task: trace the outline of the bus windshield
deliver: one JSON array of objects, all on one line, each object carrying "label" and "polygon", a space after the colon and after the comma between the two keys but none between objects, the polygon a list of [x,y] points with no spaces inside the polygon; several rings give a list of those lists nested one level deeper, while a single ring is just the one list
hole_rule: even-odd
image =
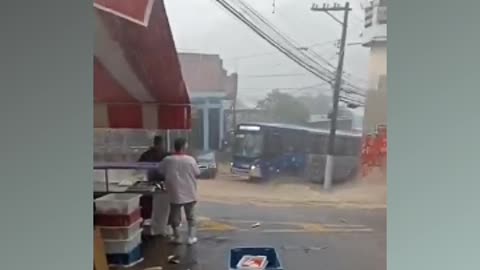
[{"label": "bus windshield", "polygon": [[263,144],[263,135],[260,133],[241,133],[235,135],[234,148],[234,155],[243,157],[254,158],[258,157],[262,154]]}]

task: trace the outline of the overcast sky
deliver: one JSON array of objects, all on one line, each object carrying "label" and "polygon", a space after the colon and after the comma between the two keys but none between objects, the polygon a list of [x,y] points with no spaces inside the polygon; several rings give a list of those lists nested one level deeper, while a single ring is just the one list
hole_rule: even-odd
[{"label": "overcast sky", "polygon": [[[273,88],[297,88],[321,83],[321,81],[280,53],[241,22],[231,15],[213,0],[165,0],[166,7],[177,48],[181,52],[194,52],[219,54],[224,61],[225,68],[230,72],[239,72],[239,95],[240,99],[250,105],[254,104]],[[313,0],[275,0],[275,13],[273,13],[272,0],[243,0],[259,12],[271,23],[301,46],[309,46],[315,44],[312,48],[319,54],[336,64],[336,49],[334,42],[339,39],[342,27],[325,13],[309,11]],[[347,46],[345,62],[346,71],[352,74],[352,81],[361,86],[367,78],[368,50],[359,45]],[[360,6],[360,0],[350,0],[353,11],[349,19],[348,42],[359,42],[363,24],[362,19],[363,15]],[[290,76],[278,77],[254,77],[269,74],[290,74]],[[315,2],[321,5],[324,2]],[[255,57],[243,57],[255,55]],[[330,91],[327,87],[324,91]]]}]

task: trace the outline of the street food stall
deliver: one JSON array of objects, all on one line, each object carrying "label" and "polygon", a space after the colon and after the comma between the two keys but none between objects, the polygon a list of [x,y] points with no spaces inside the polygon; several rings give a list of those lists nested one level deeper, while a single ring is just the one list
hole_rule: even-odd
[{"label": "street food stall", "polygon": [[[163,1],[159,0],[94,0],[95,16],[94,79],[94,128],[99,129],[130,129],[155,131],[176,130],[190,130],[190,100],[182,76],[178,58]],[[124,267],[132,265],[142,260],[139,235],[145,219],[160,220],[164,230],[168,213],[168,202],[166,198],[168,191],[156,184],[147,182],[142,171],[155,169],[158,164],[146,163],[137,163],[133,160],[120,162],[95,162],[94,198],[97,212],[95,218],[96,225],[95,269],[100,270],[102,266],[97,262],[97,254],[107,253],[107,264]],[[150,217],[151,203],[156,198],[164,203],[164,208],[155,210],[161,217]],[[109,173],[114,170],[130,171],[130,176],[120,180],[112,178]],[[99,237],[103,237],[103,241],[97,241]]]}]

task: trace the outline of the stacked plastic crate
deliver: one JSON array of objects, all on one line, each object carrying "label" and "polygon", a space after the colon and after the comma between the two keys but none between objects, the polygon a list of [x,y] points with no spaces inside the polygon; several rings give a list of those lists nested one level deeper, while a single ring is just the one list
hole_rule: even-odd
[{"label": "stacked plastic crate", "polygon": [[140,203],[140,195],[130,194],[109,194],[95,199],[95,225],[100,228],[101,234],[105,244],[105,248],[109,265],[117,267],[129,267],[135,265],[143,260],[142,247],[142,223]]}]

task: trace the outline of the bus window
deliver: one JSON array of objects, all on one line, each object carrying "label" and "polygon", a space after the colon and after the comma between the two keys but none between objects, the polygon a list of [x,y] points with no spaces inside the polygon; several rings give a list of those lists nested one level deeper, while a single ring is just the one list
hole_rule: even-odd
[{"label": "bus window", "polygon": [[265,152],[265,156],[268,158],[273,158],[277,157],[281,155],[283,151],[282,139],[280,135],[278,133],[274,133],[269,135],[267,140],[266,143]]},{"label": "bus window", "polygon": [[252,158],[260,157],[262,152],[263,144],[263,135],[260,133],[239,133],[241,134],[236,134],[235,138],[234,149],[234,155],[237,156]]},{"label": "bus window", "polygon": [[304,145],[306,138],[305,138],[307,134],[306,133],[298,132],[286,132],[283,137],[283,144],[284,150],[291,153],[292,152],[304,152],[305,150],[305,145]]},{"label": "bus window", "polygon": [[328,138],[326,135],[320,134],[314,134],[312,138],[312,152],[315,154],[325,154],[326,152],[327,142]]},{"label": "bus window", "polygon": [[306,154],[307,153],[314,153],[313,143],[314,141],[314,135],[310,134],[308,134],[305,139],[304,145]]},{"label": "bus window", "polygon": [[293,134],[295,135],[293,139],[294,144],[294,148],[296,152],[298,152],[302,153],[306,151],[306,142],[308,138],[308,133],[306,133],[300,132],[302,133]]}]

